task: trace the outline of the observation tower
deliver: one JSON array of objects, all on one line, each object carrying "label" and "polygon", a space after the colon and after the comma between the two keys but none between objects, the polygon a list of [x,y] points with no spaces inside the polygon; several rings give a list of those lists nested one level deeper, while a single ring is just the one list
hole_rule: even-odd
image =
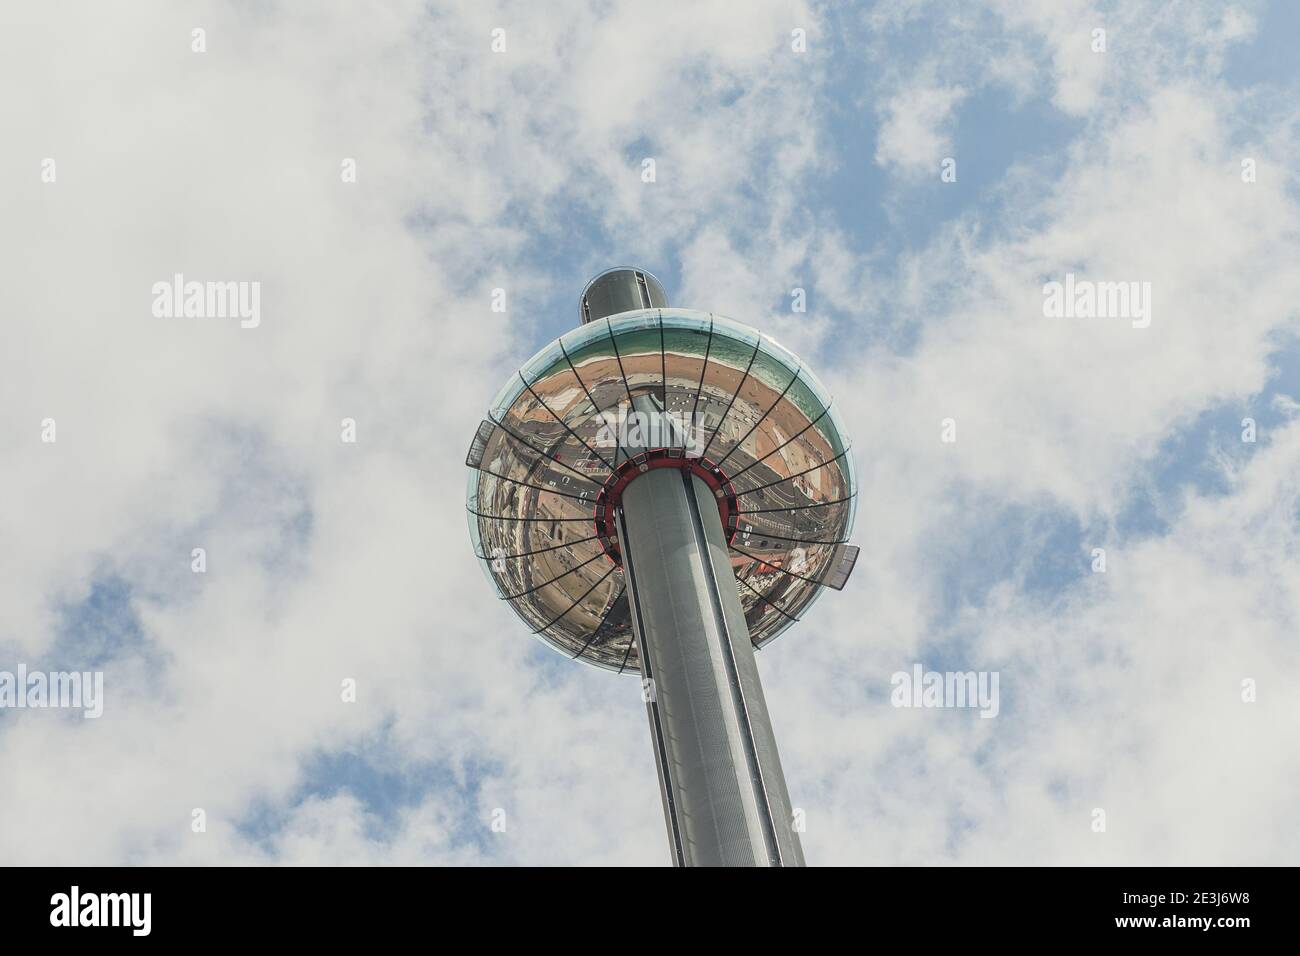
[{"label": "observation tower", "polygon": [[720,315],[669,307],[661,283],[647,272],[621,267],[591,280],[580,299],[581,325],[543,348],[504,384],[473,438],[469,453],[468,521],[474,549],[489,580],[532,632],[557,651],[600,668],[641,676],[671,850],[676,865],[804,865],[754,654],[804,614],[825,588],[842,589],[859,552],[847,543],[856,505],[850,446],[827,392],[804,363],[764,334]]}]

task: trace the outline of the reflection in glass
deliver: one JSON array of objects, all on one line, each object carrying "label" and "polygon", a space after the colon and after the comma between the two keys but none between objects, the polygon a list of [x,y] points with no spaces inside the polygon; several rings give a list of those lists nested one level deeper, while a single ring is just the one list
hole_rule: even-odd
[{"label": "reflection in glass", "polygon": [[[586,324],[540,350],[498,393],[471,447],[468,504],[471,543],[485,573],[533,632],[567,655],[613,670],[640,671],[621,568],[605,549],[596,501],[617,465],[653,446],[679,448],[684,461],[703,458],[719,467],[736,499],[728,527],[738,595],[755,645],[767,643],[807,610],[825,586],[841,586],[857,552],[845,545],[856,509],[852,458],[829,394],[789,351],[751,328],[719,316],[679,309],[651,309]],[[630,450],[625,422],[639,420],[633,412],[672,423]]]}]

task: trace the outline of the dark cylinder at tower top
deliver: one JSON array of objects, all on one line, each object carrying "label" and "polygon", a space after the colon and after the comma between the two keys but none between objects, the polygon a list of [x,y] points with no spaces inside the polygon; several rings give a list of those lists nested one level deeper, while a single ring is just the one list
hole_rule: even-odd
[{"label": "dark cylinder at tower top", "polygon": [[650,308],[668,308],[667,296],[660,281],[649,273],[634,268],[618,268],[609,270],[597,276],[589,282],[582,295],[580,304],[581,320],[584,324],[624,312]]}]

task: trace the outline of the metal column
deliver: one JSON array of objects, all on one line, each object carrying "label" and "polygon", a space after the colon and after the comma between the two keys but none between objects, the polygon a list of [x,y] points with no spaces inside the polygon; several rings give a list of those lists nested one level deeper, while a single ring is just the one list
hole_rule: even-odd
[{"label": "metal column", "polygon": [[714,495],[703,481],[686,471],[661,467],[636,477],[623,492],[619,520],[623,559],[634,627],[650,698],[647,702],[667,823],[677,865],[803,866],[801,846],[792,826],[792,811]]}]

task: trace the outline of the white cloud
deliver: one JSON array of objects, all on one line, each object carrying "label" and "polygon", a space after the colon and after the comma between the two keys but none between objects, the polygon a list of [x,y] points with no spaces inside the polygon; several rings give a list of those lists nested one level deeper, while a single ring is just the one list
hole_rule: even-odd
[{"label": "white cloud", "polygon": [[884,115],[879,134],[875,158],[878,164],[899,167],[905,172],[917,174],[928,171],[937,177],[941,161],[952,153],[951,133],[949,126],[954,109],[966,93],[958,86],[936,86],[923,83],[904,89],[884,104]]},{"label": "white cloud", "polygon": [[[919,657],[917,647],[899,648],[887,638],[898,622],[854,624],[851,607],[826,604],[837,646],[831,651],[804,643],[824,675],[850,672],[876,696],[841,698],[842,677],[811,685],[781,673],[768,694],[801,718],[779,728],[796,765],[787,768],[808,811],[807,854],[821,862],[1148,865],[1255,864],[1295,860],[1300,846],[1285,809],[1295,798],[1300,761],[1291,742],[1300,726],[1293,690],[1300,665],[1291,649],[1300,612],[1300,484],[1300,423],[1292,422],[1234,478],[1227,496],[1190,496],[1169,535],[1111,549],[1106,575],[1082,574],[1062,605],[1037,606],[1008,584],[952,624],[976,634],[962,668],[999,670],[1003,713],[989,722],[965,712],[895,710],[887,704],[888,673]],[[823,772],[849,751],[855,753],[854,773]],[[1243,703],[1241,682],[1250,677],[1258,683],[1258,701]],[[1091,831],[1093,808],[1107,811],[1106,833]]]}]

